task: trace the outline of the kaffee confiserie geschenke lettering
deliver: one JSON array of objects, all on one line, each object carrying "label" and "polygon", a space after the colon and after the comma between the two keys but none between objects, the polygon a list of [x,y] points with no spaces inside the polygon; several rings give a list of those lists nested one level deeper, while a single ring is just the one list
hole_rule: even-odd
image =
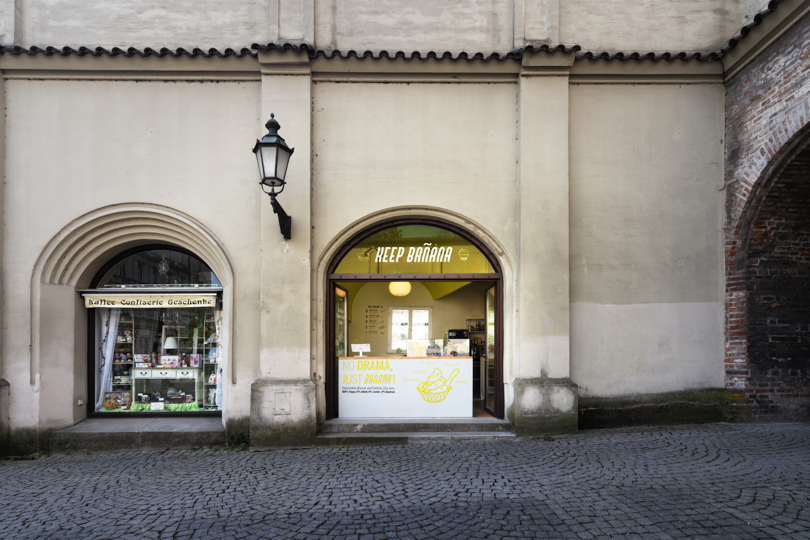
[{"label": "kaffee confiserie geschenke lettering", "polygon": [[84,294],[86,308],[120,308],[124,307],[131,308],[171,308],[194,307],[216,307],[216,294],[204,295],[112,295]]}]

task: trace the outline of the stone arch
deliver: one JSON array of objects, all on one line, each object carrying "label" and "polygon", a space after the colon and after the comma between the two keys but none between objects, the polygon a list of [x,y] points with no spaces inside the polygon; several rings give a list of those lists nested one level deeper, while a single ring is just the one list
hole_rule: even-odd
[{"label": "stone arch", "polygon": [[[762,211],[773,212],[766,207],[767,202],[782,195],[784,175],[790,174],[798,158],[810,148],[810,98],[805,98],[778,115],[771,123],[770,127],[760,146],[747,162],[737,182],[733,197],[727,201],[727,225],[725,255],[726,277],[726,343],[725,366],[727,388],[744,392],[755,416],[770,414],[762,406],[762,393],[767,389],[779,391],[773,384],[764,381],[761,367],[752,363],[751,339],[761,344],[761,339],[750,332],[758,324],[752,311],[756,307],[750,296],[756,293],[756,280],[751,267],[759,262],[750,260],[752,243],[756,243],[763,225],[760,221],[768,217]],[[774,375],[781,378],[781,373]]]},{"label": "stone arch", "polygon": [[[46,246],[40,255],[32,271],[30,292],[31,298],[30,342],[31,346],[30,368],[31,384],[36,385],[47,370],[55,366],[43,366],[42,357],[52,358],[52,354],[66,348],[64,337],[58,345],[53,342],[58,340],[51,331],[43,334],[43,319],[46,315],[52,321],[74,321],[80,301],[75,290],[89,285],[92,278],[107,261],[126,250],[143,245],[159,243],[181,247],[193,252],[209,265],[223,285],[223,307],[226,323],[222,337],[227,353],[231,382],[235,384],[234,349],[235,340],[234,299],[235,276],[233,263],[223,243],[204,225],[193,217],[168,207],[144,203],[128,203],[108,206],[90,212],[74,220],[62,229]],[[58,356],[72,356],[84,338],[78,320],[71,335],[74,346],[69,353],[61,352]],[[62,358],[63,366],[54,369],[63,373],[68,369],[69,359]],[[61,424],[70,423],[68,419],[62,419]]]},{"label": "stone arch", "polygon": [[[324,383],[325,363],[325,331],[326,291],[328,280],[328,267],[339,250],[359,233],[373,225],[405,218],[419,218],[445,222],[463,229],[485,244],[499,263],[503,284],[504,345],[503,350],[504,359],[512,359],[517,357],[517,323],[514,303],[516,296],[515,270],[510,255],[499,239],[487,229],[467,216],[441,208],[422,206],[407,206],[384,209],[367,215],[353,222],[332,237],[316,257],[316,263],[313,267],[313,306],[312,315],[315,352],[312,356],[311,370],[317,385],[316,395],[318,423],[322,422],[325,417],[326,407]],[[504,360],[503,381],[511,381],[514,376],[514,366]],[[514,395],[507,391],[505,395],[505,409],[509,410]]]}]

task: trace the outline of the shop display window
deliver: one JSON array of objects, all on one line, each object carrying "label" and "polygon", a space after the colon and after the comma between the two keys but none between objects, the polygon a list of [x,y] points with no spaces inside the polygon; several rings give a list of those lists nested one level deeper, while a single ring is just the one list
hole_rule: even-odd
[{"label": "shop display window", "polygon": [[502,326],[503,322],[502,277],[497,258],[484,243],[452,224],[409,217],[401,221],[375,225],[357,234],[337,251],[328,266],[329,282],[335,292],[327,298],[326,340],[334,342],[334,349],[327,349],[325,384],[326,418],[432,418],[503,417]]},{"label": "shop display window", "polygon": [[219,328],[221,324],[221,312],[210,308],[200,309],[114,309],[97,309],[97,327],[100,331],[97,357],[96,412],[191,412],[220,410],[222,402],[222,356],[219,341]]},{"label": "shop display window", "polygon": [[175,412],[191,413],[222,410],[222,399],[224,358],[220,344],[221,312],[221,284],[209,266],[193,254],[170,246],[149,246],[144,249],[127,252],[107,264],[94,288],[83,292],[86,306],[93,309],[95,324],[95,398],[93,410],[100,413]]}]

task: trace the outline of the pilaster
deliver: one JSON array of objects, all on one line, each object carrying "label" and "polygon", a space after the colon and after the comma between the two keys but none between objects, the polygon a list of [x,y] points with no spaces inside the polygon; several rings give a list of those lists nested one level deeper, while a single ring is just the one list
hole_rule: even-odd
[{"label": "pilaster", "polygon": [[260,359],[261,379],[253,384],[251,394],[251,448],[311,446],[316,428],[314,385],[311,380],[310,321],[311,206],[310,201],[311,179],[311,79],[308,55],[284,51],[259,54],[261,66],[261,121],[256,127],[258,139],[265,133],[260,130],[272,112],[281,126],[279,133],[293,150],[286,177],[287,185],[277,200],[292,219],[291,240],[285,240],[281,234],[278,219],[271,206],[269,198],[263,201],[261,209],[261,226]]},{"label": "pilaster", "polygon": [[[275,33],[276,39],[314,43],[314,0],[270,0],[270,10],[277,9],[276,18],[278,24],[276,29],[271,29],[271,34]],[[271,12],[271,20],[275,19]]]},{"label": "pilaster", "polygon": [[22,0],[0,0],[0,40],[5,44],[22,44],[23,40],[22,31],[23,4]]},{"label": "pilaster", "polygon": [[518,301],[520,337],[518,367],[514,383],[515,401],[511,415],[517,431],[522,435],[576,431],[577,388],[570,380],[569,287],[569,72],[574,60],[573,54],[555,53],[533,53],[524,56],[519,77],[519,242]]},{"label": "pilaster", "polygon": [[559,44],[559,0],[514,0],[514,48],[520,48],[528,43],[537,44]]}]

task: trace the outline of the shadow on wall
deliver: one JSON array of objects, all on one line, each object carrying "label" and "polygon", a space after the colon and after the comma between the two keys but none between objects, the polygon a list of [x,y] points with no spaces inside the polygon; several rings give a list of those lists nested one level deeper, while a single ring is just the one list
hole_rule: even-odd
[{"label": "shadow on wall", "polygon": [[642,395],[611,397],[579,397],[579,429],[611,428],[628,426],[694,424],[720,422],[748,422],[751,418],[751,412],[744,393],[719,388],[680,392],[672,392]]},{"label": "shadow on wall", "polygon": [[0,379],[0,457],[4,456],[9,445],[9,397],[10,387],[8,382],[4,379]]},{"label": "shadow on wall", "polygon": [[761,419],[802,420],[810,419],[810,211],[807,206],[810,196],[810,145],[807,145],[776,178],[754,221],[748,248],[746,273],[748,341],[749,399],[754,406],[754,414]]},{"label": "shadow on wall", "polygon": [[0,458],[15,456],[29,456],[48,452],[50,432],[39,432],[36,428],[11,429],[9,420],[10,416],[9,410],[11,387],[6,380],[0,378]]}]

